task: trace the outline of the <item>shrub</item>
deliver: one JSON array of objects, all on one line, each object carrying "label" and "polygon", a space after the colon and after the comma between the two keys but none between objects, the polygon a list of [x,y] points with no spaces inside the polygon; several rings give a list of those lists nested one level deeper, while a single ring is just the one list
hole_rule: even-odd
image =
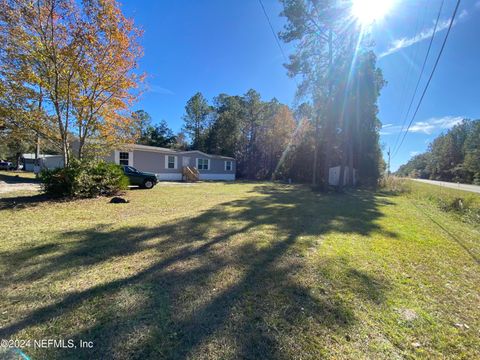
[{"label": "shrub", "polygon": [[379,187],[384,191],[395,193],[406,193],[411,191],[411,184],[408,180],[394,176],[388,176],[386,177],[382,177],[379,181]]},{"label": "shrub", "polygon": [[42,171],[41,175],[43,190],[48,194],[55,197],[62,197],[85,198],[94,197],[102,195],[107,196],[114,195],[127,188],[128,184],[128,180],[125,176],[120,166],[100,160],[78,160],[74,159],[69,163],[68,167]]},{"label": "shrub", "polygon": [[454,189],[447,188],[434,185],[418,183],[411,181],[411,192],[407,195],[415,200],[426,201],[432,203],[442,211],[457,215],[462,221],[478,225],[480,224],[480,197],[476,194]]},{"label": "shrub", "polygon": [[473,183],[475,185],[480,185],[480,172],[478,174],[477,172],[474,176]]}]

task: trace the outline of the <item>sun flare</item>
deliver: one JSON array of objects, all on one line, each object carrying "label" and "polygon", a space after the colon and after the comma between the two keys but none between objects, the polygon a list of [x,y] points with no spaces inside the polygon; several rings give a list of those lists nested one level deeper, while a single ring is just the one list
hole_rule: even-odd
[{"label": "sun flare", "polygon": [[371,24],[384,18],[392,8],[396,0],[352,0],[352,13],[355,18],[362,24],[366,25]]}]

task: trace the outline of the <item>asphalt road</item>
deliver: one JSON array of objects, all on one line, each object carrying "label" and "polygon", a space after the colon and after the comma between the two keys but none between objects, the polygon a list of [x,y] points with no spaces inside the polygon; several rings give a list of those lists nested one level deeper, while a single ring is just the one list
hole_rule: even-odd
[{"label": "asphalt road", "polygon": [[461,190],[478,193],[480,193],[480,186],[476,185],[453,183],[441,181],[437,181],[421,179],[411,179],[413,180],[430,184],[440,186],[456,189]]}]

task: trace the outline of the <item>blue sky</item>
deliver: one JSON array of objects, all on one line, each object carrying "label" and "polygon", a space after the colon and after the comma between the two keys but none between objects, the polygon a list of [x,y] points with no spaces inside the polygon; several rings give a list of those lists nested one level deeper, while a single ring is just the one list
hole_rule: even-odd
[{"label": "blue sky", "polygon": [[[121,5],[126,15],[133,18],[144,31],[144,56],[140,62],[140,70],[148,73],[147,89],[134,109],[143,109],[150,113],[155,121],[166,120],[175,131],[180,130],[186,101],[198,90],[210,100],[219,93],[242,94],[251,88],[256,89],[266,101],[274,97],[285,104],[293,105],[296,82],[287,76],[283,65],[284,61],[263,13],[258,0],[227,1],[223,0],[195,1],[180,0],[174,1],[142,1],[124,0]],[[445,50],[429,89],[405,142],[392,161],[392,171],[415,154],[424,151],[434,137],[452,126],[464,117],[480,118],[480,76],[478,36],[480,32],[480,0],[463,0]],[[394,146],[418,77],[441,0],[397,0],[395,6],[387,17],[372,27],[371,36],[376,43],[375,50],[379,56],[378,65],[383,71],[387,85],[382,91],[379,103],[380,112],[379,117],[384,125],[381,132],[381,141],[387,149]],[[446,0],[436,38],[420,89],[422,89],[446,32],[447,21],[454,8],[454,0]],[[279,16],[281,5],[277,0],[262,0],[277,33],[282,29],[285,20]],[[281,44],[287,55],[291,50],[288,45]]]}]

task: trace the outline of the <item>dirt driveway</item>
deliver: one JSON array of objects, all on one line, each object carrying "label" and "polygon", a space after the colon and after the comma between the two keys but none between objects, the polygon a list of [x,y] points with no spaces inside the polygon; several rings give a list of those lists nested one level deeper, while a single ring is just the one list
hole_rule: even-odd
[{"label": "dirt driveway", "polygon": [[18,172],[9,171],[9,172],[4,171],[0,171],[0,195],[6,193],[22,191],[40,191],[40,185],[39,181],[35,179],[34,175],[32,173]]},{"label": "dirt driveway", "polygon": [[40,184],[36,183],[30,183],[26,182],[18,183],[9,183],[2,181],[0,181],[0,194],[12,192],[23,191],[39,191],[40,189]]}]

